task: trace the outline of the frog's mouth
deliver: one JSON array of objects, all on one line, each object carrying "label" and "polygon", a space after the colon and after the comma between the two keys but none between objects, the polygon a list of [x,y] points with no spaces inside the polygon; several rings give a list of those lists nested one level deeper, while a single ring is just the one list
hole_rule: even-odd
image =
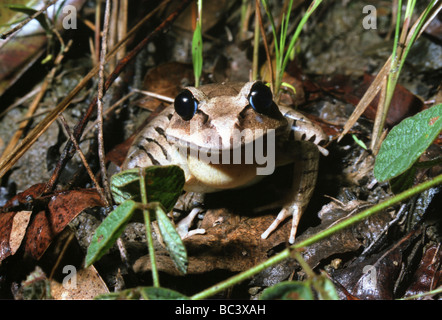
[{"label": "frog's mouth", "polygon": [[[175,139],[174,141],[175,145],[182,157],[186,159],[189,165],[189,160],[193,163],[200,163],[202,167],[215,168],[217,172],[235,172],[234,176],[239,176],[239,172],[242,172],[241,177],[245,178],[246,180],[258,175],[268,175],[273,173],[275,167],[277,150],[277,145],[276,130],[267,130],[248,142],[245,135],[243,140],[236,138],[231,140],[237,140],[237,143],[230,144],[228,148],[211,148],[203,147],[193,144],[193,145],[186,141]],[[253,172],[253,174],[246,174],[246,172]]]},{"label": "frog's mouth", "polygon": [[186,139],[168,134],[166,136],[168,141],[174,144],[179,149],[193,155],[205,155],[209,157],[224,156],[224,160],[228,154],[236,159],[238,154],[243,155],[242,158],[249,156],[249,152],[255,152],[258,148],[267,150],[270,148],[276,149],[276,142],[281,134],[283,134],[283,130],[277,130],[273,129],[263,130],[257,129],[259,130],[249,130],[235,131],[226,138],[224,138],[216,132],[210,133],[207,132],[199,133],[194,136],[190,135],[186,135]]}]

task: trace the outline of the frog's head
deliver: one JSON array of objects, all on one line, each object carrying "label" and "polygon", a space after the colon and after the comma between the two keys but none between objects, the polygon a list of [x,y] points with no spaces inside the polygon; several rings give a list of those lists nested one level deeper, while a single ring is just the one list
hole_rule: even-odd
[{"label": "frog's head", "polygon": [[188,87],[176,97],[174,103],[175,111],[166,130],[167,138],[182,146],[186,146],[192,149],[205,149],[214,152],[241,147],[260,138],[273,128],[278,135],[287,125],[287,121],[280,112],[278,106],[273,102],[271,89],[259,80],[245,83],[229,83],[204,85],[198,88]]}]

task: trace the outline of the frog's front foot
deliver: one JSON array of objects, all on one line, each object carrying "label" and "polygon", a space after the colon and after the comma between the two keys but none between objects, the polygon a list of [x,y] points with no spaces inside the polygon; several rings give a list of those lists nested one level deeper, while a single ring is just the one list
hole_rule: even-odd
[{"label": "frog's front foot", "polygon": [[289,240],[289,243],[292,244],[295,242],[295,237],[298,225],[302,214],[302,210],[300,205],[296,204],[288,208],[283,208],[279,213],[273,222],[268,228],[261,236],[262,239],[266,239],[270,234],[272,232],[280,225],[280,223],[284,221],[287,217],[292,216],[292,223]]},{"label": "frog's front foot", "polygon": [[189,230],[195,217],[204,209],[198,207],[197,208],[193,208],[189,214],[189,215],[182,219],[177,225],[176,229],[182,240],[183,239],[188,238],[196,234],[203,234],[205,233],[205,229],[199,229]]}]

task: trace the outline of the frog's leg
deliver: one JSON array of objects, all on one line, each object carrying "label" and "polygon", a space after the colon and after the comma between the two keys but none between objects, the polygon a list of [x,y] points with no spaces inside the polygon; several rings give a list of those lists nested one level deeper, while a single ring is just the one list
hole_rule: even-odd
[{"label": "frog's leg", "polygon": [[318,169],[319,155],[317,146],[309,142],[303,141],[301,142],[297,142],[298,150],[296,159],[294,163],[294,170],[293,185],[285,202],[286,204],[279,213],[274,221],[269,227],[261,236],[261,238],[265,239],[278,227],[280,223],[284,221],[287,217],[292,216],[292,223],[289,241],[290,243],[294,243],[297,229],[301,216],[306,207],[309,202],[315,187]]}]

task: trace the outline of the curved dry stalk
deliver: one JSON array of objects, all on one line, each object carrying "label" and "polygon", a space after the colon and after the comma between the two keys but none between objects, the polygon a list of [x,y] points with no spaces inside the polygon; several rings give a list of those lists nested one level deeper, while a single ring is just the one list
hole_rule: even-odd
[{"label": "curved dry stalk", "polygon": [[387,77],[390,71],[391,63],[391,55],[373,81],[359,102],[352,114],[349,118],[344,126],[342,133],[338,136],[338,143],[342,139],[344,135],[348,133],[348,132],[353,126],[375,97],[382,88]]}]

